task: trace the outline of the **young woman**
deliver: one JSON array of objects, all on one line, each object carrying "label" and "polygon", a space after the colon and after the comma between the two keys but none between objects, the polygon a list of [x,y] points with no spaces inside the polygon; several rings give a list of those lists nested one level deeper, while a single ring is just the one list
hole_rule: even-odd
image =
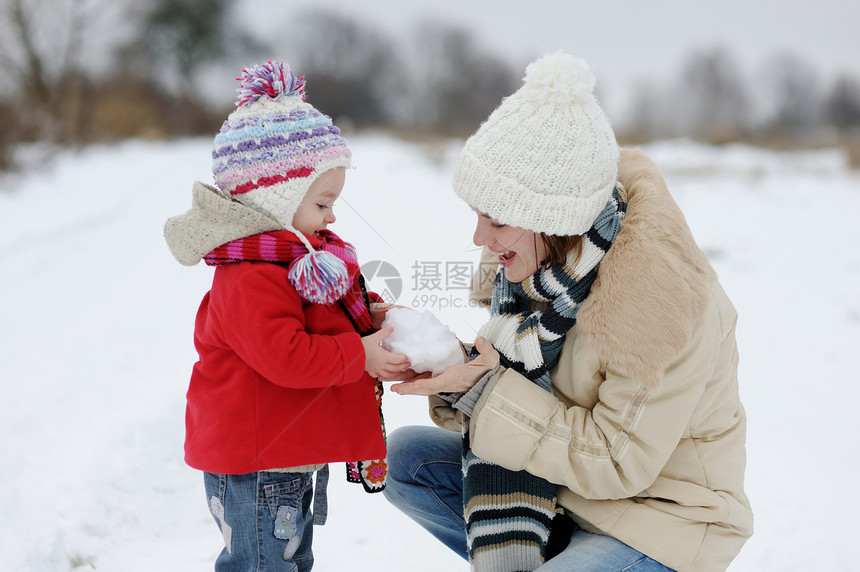
[{"label": "young woman", "polygon": [[481,329],[470,359],[434,378],[416,378],[391,386],[396,393],[430,395],[432,420],[441,427],[403,427],[389,436],[389,500],[480,570],[724,570],[752,533],[752,512],[744,490],[746,419],[738,394],[735,311],[653,163],[638,151],[618,149],[613,132],[591,92],[595,81],[584,61],[558,52],[529,65],[523,87],[502,103],[464,146],[454,178],[454,191],[478,214],[474,242],[497,256],[500,267],[492,290],[491,319]]}]

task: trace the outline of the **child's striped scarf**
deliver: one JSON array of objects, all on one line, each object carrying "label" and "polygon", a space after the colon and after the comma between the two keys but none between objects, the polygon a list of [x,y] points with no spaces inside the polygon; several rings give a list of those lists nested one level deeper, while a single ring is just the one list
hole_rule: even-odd
[{"label": "child's striped scarf", "polygon": [[[490,341],[500,354],[501,365],[515,370],[547,391],[552,391],[550,372],[557,362],[567,331],[575,325],[578,311],[597,275],[597,266],[616,238],[627,207],[615,189],[609,202],[584,237],[581,255],[570,253],[564,265],[541,269],[521,283],[508,282],[501,269],[497,274],[493,290],[490,321],[482,327],[478,334]],[[478,458],[470,451],[467,433],[464,440],[464,507],[469,555],[473,570],[499,572],[532,571],[544,562],[552,521],[556,513],[556,485],[525,471],[514,472]],[[548,304],[543,311],[528,310],[532,301]]]},{"label": "child's striped scarf", "polygon": [[[372,333],[372,320],[369,310],[369,302],[354,247],[329,230],[321,231],[318,236],[305,236],[311,245],[317,250],[311,253],[295,234],[286,230],[268,232],[234,240],[216,248],[203,257],[207,265],[215,266],[245,261],[252,261],[274,263],[288,268],[290,280],[294,285],[302,298],[314,303],[341,303],[356,331],[362,336]],[[361,483],[367,492],[378,492],[384,490],[387,473],[387,463],[385,459],[347,462],[347,478],[350,482]],[[381,382],[376,380],[376,393],[382,431],[385,438],[385,428],[381,405],[383,389]],[[330,254],[337,258],[342,265],[325,256],[319,254]]]},{"label": "child's striped scarf", "polygon": [[[262,233],[234,240],[218,247],[204,256],[205,264],[214,266],[244,261],[253,261],[275,263],[290,269],[290,278],[302,298],[315,303],[332,303],[339,300],[346,309],[358,332],[363,335],[371,330],[371,318],[360,284],[360,269],[354,247],[329,230],[321,231],[318,236],[305,236],[310,244],[317,250],[309,254],[307,246],[290,231],[283,230]],[[323,266],[323,271],[315,275],[304,271],[297,279],[295,271],[304,264],[305,268]],[[327,263],[324,254],[330,254],[337,258],[345,268],[331,268],[331,264]],[[307,281],[309,276],[317,279],[312,284]],[[322,258],[323,264],[318,264]]]}]

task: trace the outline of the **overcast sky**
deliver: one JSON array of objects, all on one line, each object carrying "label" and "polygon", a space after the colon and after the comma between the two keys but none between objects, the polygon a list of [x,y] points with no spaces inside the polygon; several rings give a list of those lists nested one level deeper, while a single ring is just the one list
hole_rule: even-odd
[{"label": "overcast sky", "polygon": [[522,67],[535,56],[560,49],[588,60],[594,70],[602,95],[616,101],[640,80],[668,81],[674,77],[691,51],[724,47],[738,59],[745,77],[755,77],[771,57],[788,51],[811,63],[820,73],[820,81],[829,83],[837,73],[848,72],[860,78],[860,0],[802,0],[798,2],[770,0],[727,0],[704,2],[673,0],[621,1],[503,0],[293,0],[286,2],[275,0],[271,12],[258,10],[268,0],[242,0],[248,8],[243,15],[260,27],[283,20],[273,17],[277,10],[286,15],[307,7],[331,7],[339,13],[351,15],[368,24],[377,23],[394,37],[409,33],[421,19],[434,19],[456,24],[475,33],[480,45],[506,55]]}]

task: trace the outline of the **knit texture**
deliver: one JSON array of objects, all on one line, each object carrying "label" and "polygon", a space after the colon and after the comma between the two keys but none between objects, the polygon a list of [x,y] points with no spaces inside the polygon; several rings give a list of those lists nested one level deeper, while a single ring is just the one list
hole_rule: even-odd
[{"label": "knit texture", "polygon": [[[522,283],[508,282],[501,268],[497,274],[491,306],[491,319],[477,332],[499,351],[501,365],[514,370],[547,391],[552,391],[550,372],[556,363],[567,332],[574,326],[581,303],[585,300],[596,277],[598,264],[615,240],[627,208],[615,188],[608,202],[585,234],[581,253],[569,252],[566,264],[540,269]],[[533,570],[544,562],[552,522],[556,509],[556,485],[525,471],[514,472],[479,458],[470,451],[467,433],[464,439],[464,511],[466,522],[468,551],[473,570],[501,572]],[[547,304],[546,310],[528,310],[532,301]]]},{"label": "knit texture", "polygon": [[[303,242],[298,241],[297,235],[287,230],[263,233],[234,240],[219,246],[203,257],[207,265],[215,266],[246,261],[275,263],[291,270],[310,256]],[[308,239],[316,250],[310,254],[327,253],[342,262],[348,274],[349,288],[335,300],[342,305],[356,330],[362,337],[373,331],[368,299],[354,248],[328,229]],[[387,461],[383,459],[347,462],[347,480],[362,484],[367,492],[379,492],[384,489],[387,475]],[[377,380],[375,389],[382,431],[385,438],[385,426],[382,411],[383,384]]]},{"label": "knit texture", "polygon": [[514,472],[483,460],[468,452],[464,458],[464,500],[468,499],[464,506],[466,521],[467,543],[472,570],[484,572],[517,572],[534,570],[544,563],[551,525],[556,509],[556,486],[525,471]]},{"label": "knit texture", "polygon": [[585,61],[560,52],[543,57],[528,66],[523,87],[503,101],[482,126],[467,141],[459,157],[453,180],[455,192],[471,206],[503,223],[553,235],[578,235],[587,231],[608,200],[617,179],[619,152],[612,128],[592,93],[595,79]]},{"label": "knit texture", "polygon": [[[305,78],[297,78],[286,63],[270,62],[244,69],[239,81],[237,108],[227,117],[214,141],[213,160],[213,173],[216,185],[233,199],[276,220],[284,228],[291,231],[293,217],[308,189],[318,176],[333,168],[351,166],[351,153],[339,131],[330,119],[305,101]],[[297,236],[311,250],[301,234]]]},{"label": "knit texture", "polygon": [[193,186],[192,195],[192,207],[185,213],[169,218],[165,224],[164,235],[171,253],[182,265],[193,266],[200,262],[204,256],[215,248],[236,238],[283,229],[279,223],[263,214],[227,197],[215,187],[196,181]]},{"label": "knit texture", "polygon": [[[303,243],[298,241],[296,233],[285,231],[277,231],[264,233],[234,240],[216,248],[204,257],[206,264],[214,266],[244,261],[256,261],[280,264],[289,269],[308,255]],[[360,282],[360,269],[354,247],[341,239],[332,231],[327,230],[318,232],[319,236],[307,237],[313,247],[336,257],[342,261],[348,273],[350,288],[338,299],[343,305],[360,334],[371,333],[372,323],[367,301]]]}]

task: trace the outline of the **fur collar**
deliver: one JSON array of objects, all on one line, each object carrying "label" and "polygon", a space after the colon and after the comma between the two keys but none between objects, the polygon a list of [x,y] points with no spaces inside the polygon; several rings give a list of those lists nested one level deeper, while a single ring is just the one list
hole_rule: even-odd
[{"label": "fur collar", "polygon": [[617,239],[601,263],[597,279],[579,313],[577,328],[585,343],[603,357],[614,371],[631,379],[638,379],[651,389],[659,386],[662,372],[680,353],[689,341],[693,322],[703,313],[709,302],[709,287],[716,276],[705,255],[696,244],[682,213],[670,194],[662,176],[652,161],[637,149],[623,149],[619,166],[619,180],[627,191],[628,210]]}]

